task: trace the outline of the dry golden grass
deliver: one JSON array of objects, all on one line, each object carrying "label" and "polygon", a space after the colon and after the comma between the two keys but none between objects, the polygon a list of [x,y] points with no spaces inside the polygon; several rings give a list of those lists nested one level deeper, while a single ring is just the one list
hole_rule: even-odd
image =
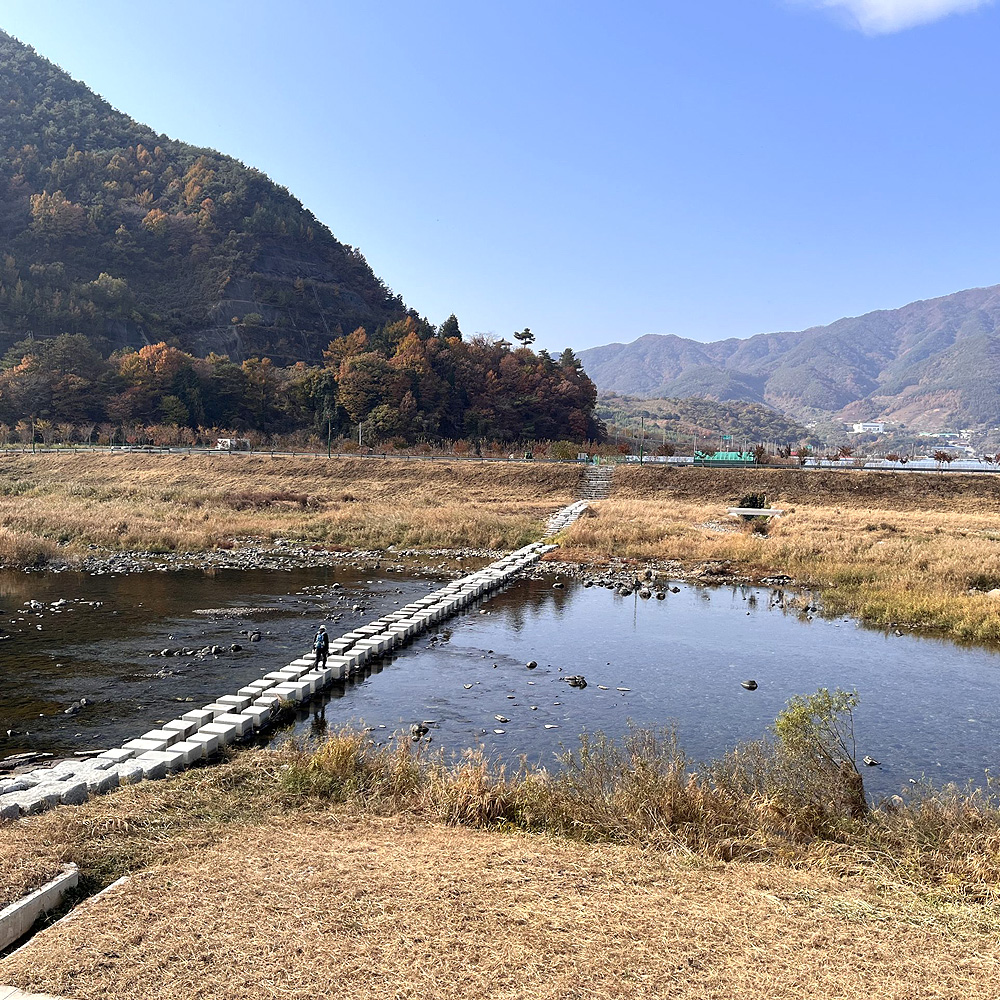
[{"label": "dry golden grass", "polygon": [[[611,997],[993,996],[1000,967],[1000,911],[995,894],[1000,851],[995,810],[967,797],[929,796],[909,808],[872,815],[833,841],[792,835],[765,800],[749,798],[728,817],[705,806],[711,782],[690,780],[673,745],[632,744],[628,766],[607,753],[563,782],[536,772],[509,776],[477,759],[453,767],[417,758],[409,742],[379,751],[362,732],[346,732],[316,750],[245,750],[216,767],[195,769],[168,781],[141,784],[0,828],[0,886],[31,879],[22,858],[34,857],[39,879],[63,861],[79,863],[83,891],[92,892],[127,874],[134,879],[38,935],[24,950],[0,962],[0,983],[77,998],[386,996]],[[745,859],[722,865],[718,855]]]},{"label": "dry golden grass", "polygon": [[[984,593],[1000,585],[1000,477],[888,473],[642,469],[626,467],[616,470],[613,498],[593,504],[599,516],[580,520],[565,533],[560,558],[599,562],[611,558],[676,560],[688,568],[709,560],[729,560],[733,572],[757,576],[782,574],[821,590],[828,611],[853,614],[878,624],[910,624],[970,640],[1000,641],[1000,602]],[[772,522],[767,536],[744,532],[720,533],[704,525],[726,519],[725,509],[749,491],[765,492],[770,503],[790,513]]]},{"label": "dry golden grass", "polygon": [[835,878],[757,865],[705,866],[657,852],[445,827],[409,817],[349,817],[329,814],[289,819],[279,826],[234,830],[203,850],[159,863],[40,935],[18,954],[0,963],[0,982],[80,1000],[135,1000],[185,998],[285,1000],[320,997],[557,998],[567,997],[786,998],[997,997],[1000,966],[994,940],[973,936],[955,937],[870,893]]},{"label": "dry golden grass", "polygon": [[571,502],[579,486],[581,470],[573,466],[462,462],[299,458],[240,455],[157,455],[86,453],[32,455],[8,454],[0,460],[0,517],[7,530],[0,538],[0,559],[16,566],[46,559],[56,550],[71,557],[93,544],[108,550],[200,551],[253,538],[268,541],[277,536],[343,548],[428,547],[471,547],[514,548],[537,536],[542,522],[553,509]]}]

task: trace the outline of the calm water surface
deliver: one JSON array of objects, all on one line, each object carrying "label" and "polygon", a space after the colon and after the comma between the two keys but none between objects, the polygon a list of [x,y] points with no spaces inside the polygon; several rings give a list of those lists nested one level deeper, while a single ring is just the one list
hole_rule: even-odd
[{"label": "calm water surface", "polygon": [[[432,720],[434,744],[453,750],[482,745],[490,753],[552,764],[561,745],[574,746],[582,729],[620,735],[631,721],[642,726],[676,725],[681,744],[696,761],[713,758],[740,741],[759,738],[791,696],[826,687],[857,688],[862,701],[856,716],[859,751],[883,762],[865,771],[866,786],[873,795],[890,794],[923,774],[938,781],[981,780],[985,769],[996,767],[1000,696],[1000,654],[929,638],[888,635],[842,620],[807,620],[774,605],[770,591],[760,588],[706,588],[680,584],[681,592],[659,602],[569,583],[563,591],[544,581],[523,581],[388,659],[369,675],[333,690],[321,718],[303,713],[294,733],[304,735],[362,720],[381,740],[417,721]],[[204,704],[300,654],[318,621],[326,620],[334,635],[434,588],[428,580],[314,569],[290,573],[195,573],[107,578],[10,574],[0,578],[0,643],[0,756],[29,749],[59,752],[116,744],[184,711],[177,698]],[[163,647],[243,644],[243,651],[216,657],[149,657]],[[68,717],[63,709],[83,695],[95,703]],[[581,691],[559,679],[568,674],[584,674],[589,685]],[[103,606],[71,603],[52,611],[50,601],[83,597]],[[243,608],[236,618],[194,612]],[[22,606],[29,599],[47,603],[37,615]],[[262,641],[249,644],[246,632],[260,628]],[[760,686],[749,693],[739,683],[752,677]]]}]

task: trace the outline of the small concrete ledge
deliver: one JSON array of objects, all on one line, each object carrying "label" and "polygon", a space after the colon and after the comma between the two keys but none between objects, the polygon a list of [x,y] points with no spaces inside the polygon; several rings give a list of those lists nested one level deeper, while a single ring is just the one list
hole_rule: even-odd
[{"label": "small concrete ledge", "polygon": [[[79,876],[77,867],[72,865],[66,867],[61,874],[41,888],[0,911],[0,950],[4,950],[28,932],[40,916],[60,905],[67,891],[77,886]],[[0,986],[0,998],[4,998],[3,988]]]}]

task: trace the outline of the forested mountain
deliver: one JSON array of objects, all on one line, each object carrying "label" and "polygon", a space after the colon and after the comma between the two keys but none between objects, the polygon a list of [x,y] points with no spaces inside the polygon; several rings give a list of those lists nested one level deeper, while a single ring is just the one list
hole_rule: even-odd
[{"label": "forested mountain", "polygon": [[130,119],[28,47],[0,31],[0,419],[8,426],[94,423],[222,427],[272,432],[313,426],[333,433],[363,423],[368,436],[518,439],[595,437],[600,429],[592,417],[597,393],[570,349],[557,359],[530,349],[531,331],[514,334],[521,346],[490,338],[463,338],[454,315],[437,329],[390,292],[357,250],[342,243],[285,189],[228,156],[167,138]]},{"label": "forested mountain", "polygon": [[405,305],[375,276],[359,251],[338,242],[288,191],[230,157],[160,136],[117,110],[28,47],[0,31],[0,352],[29,333],[38,336],[83,333],[102,351],[164,340],[196,354],[226,353],[236,360],[263,354],[279,362],[318,361],[330,338],[364,325],[370,330],[406,315]]},{"label": "forested mountain", "polygon": [[732,448],[742,447],[744,441],[751,445],[766,442],[795,446],[802,442],[815,441],[806,427],[768,406],[746,401],[716,401],[698,397],[666,398],[641,398],[606,392],[598,396],[597,415],[610,429],[636,431],[642,417],[647,434],[659,429],[666,432],[666,440],[688,442],[693,437],[718,446],[721,435],[732,437]]},{"label": "forested mountain", "polygon": [[919,430],[988,425],[1000,422],[1000,285],[913,303],[896,310],[883,310],[794,333],[761,334],[745,340],[733,339],[704,344],[673,336],[646,336],[628,345],[614,344],[580,352],[586,369],[600,389],[649,396],[698,396],[713,399],[764,402],[798,419],[837,418],[849,420],[885,418]]}]

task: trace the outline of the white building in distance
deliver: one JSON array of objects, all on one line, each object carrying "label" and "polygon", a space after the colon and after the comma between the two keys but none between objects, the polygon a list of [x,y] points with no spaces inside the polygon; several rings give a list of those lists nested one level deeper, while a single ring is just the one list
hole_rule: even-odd
[{"label": "white building in distance", "polygon": [[866,422],[860,422],[852,424],[853,433],[869,433],[880,434],[885,433],[887,425],[884,421],[868,421]]}]

